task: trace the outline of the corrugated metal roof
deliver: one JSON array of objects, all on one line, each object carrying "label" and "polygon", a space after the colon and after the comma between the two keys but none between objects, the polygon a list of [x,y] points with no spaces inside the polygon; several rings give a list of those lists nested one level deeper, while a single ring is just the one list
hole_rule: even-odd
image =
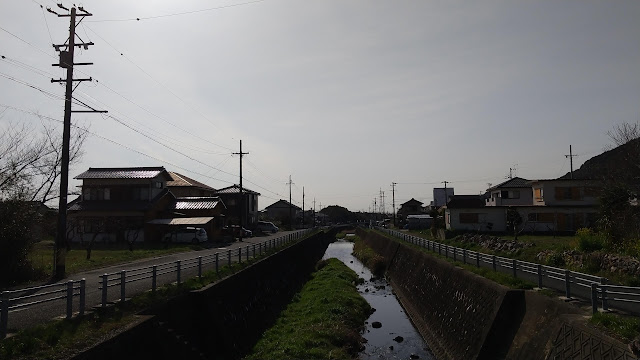
[{"label": "corrugated metal roof", "polygon": [[87,200],[83,201],[79,201],[72,204],[68,209],[70,211],[138,211],[146,211],[152,204],[152,202],[140,200],[141,201],[114,201]]},{"label": "corrugated metal roof", "polygon": [[[234,185],[224,188],[220,189],[216,191],[216,194],[239,194],[240,190],[240,189],[239,185]],[[261,194],[243,187],[243,193],[250,193],[252,194],[259,195]]]},{"label": "corrugated metal roof", "polygon": [[161,219],[155,219],[148,222],[150,224],[174,225],[204,225],[208,223],[215,218],[211,217],[191,217],[189,218],[183,218]]},{"label": "corrugated metal roof", "polygon": [[92,168],[75,177],[75,179],[150,179],[156,177],[167,170],[163,167],[133,167],[129,168]]},{"label": "corrugated metal roof", "polygon": [[213,209],[220,203],[220,199],[217,197],[187,197],[183,198],[178,198],[171,209],[178,210],[194,210],[209,209]]},{"label": "corrugated metal roof", "polygon": [[198,187],[209,190],[215,191],[215,189],[205,184],[190,178],[184,175],[174,172],[168,172],[172,179],[173,180],[167,181],[167,186],[172,187],[176,187],[189,186]]}]

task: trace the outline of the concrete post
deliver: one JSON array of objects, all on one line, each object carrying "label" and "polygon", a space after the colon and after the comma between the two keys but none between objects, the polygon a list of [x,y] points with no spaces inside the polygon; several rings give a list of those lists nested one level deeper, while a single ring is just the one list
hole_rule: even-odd
[{"label": "concrete post", "polygon": [[79,298],[80,296],[79,303],[79,316],[83,316],[85,311],[86,297],[86,281],[83,277],[80,281],[80,289]]},{"label": "concrete post", "polygon": [[154,265],[152,267],[152,293],[154,293],[156,292],[157,284],[157,267],[158,266]]},{"label": "concrete post", "polygon": [[571,298],[570,283],[570,272],[569,270],[565,270],[565,292],[566,298]]},{"label": "concrete post", "polygon": [[543,281],[542,266],[543,265],[539,264],[537,266],[538,288],[542,288],[543,286]]},{"label": "concrete post", "polygon": [[101,276],[102,280],[102,295],[101,304],[103,308],[106,307],[107,297],[108,276],[106,273]]},{"label": "concrete post", "polygon": [[4,339],[7,335],[8,319],[8,310],[10,301],[8,292],[3,291],[0,295],[0,339]]},{"label": "concrete post", "polygon": [[181,261],[179,260],[176,261],[177,279],[177,285],[180,285],[181,283]]},{"label": "concrete post", "polygon": [[126,293],[125,295],[126,289],[126,270],[122,270],[120,274],[121,276],[120,282],[121,290],[121,302],[124,302],[126,298]]},{"label": "concrete post", "polygon": [[74,282],[70,279],[66,284],[66,291],[66,318],[69,319],[72,317],[73,313],[73,302]]},{"label": "concrete post", "polygon": [[201,279],[202,277],[202,256],[198,256],[198,278]]}]

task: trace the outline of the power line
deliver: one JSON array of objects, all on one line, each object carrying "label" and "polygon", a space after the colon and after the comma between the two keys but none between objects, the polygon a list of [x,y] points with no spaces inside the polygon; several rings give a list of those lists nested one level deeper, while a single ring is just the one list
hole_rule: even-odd
[{"label": "power line", "polygon": [[131,18],[121,19],[111,19],[101,20],[87,21],[90,22],[116,22],[135,21],[155,19],[162,18],[178,16],[187,15],[204,12],[218,10],[226,8],[241,6],[265,1],[267,0],[256,0],[243,3],[234,4],[216,7],[204,9],[183,12],[167,14],[154,16],[142,17]]}]

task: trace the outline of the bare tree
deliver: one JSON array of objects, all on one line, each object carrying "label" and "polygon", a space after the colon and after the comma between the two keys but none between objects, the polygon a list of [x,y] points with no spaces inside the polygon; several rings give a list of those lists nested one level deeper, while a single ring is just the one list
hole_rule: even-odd
[{"label": "bare tree", "polygon": [[[45,203],[59,197],[59,188],[55,185],[59,182],[62,153],[62,135],[55,132],[53,127],[43,124],[41,132],[35,128],[22,125],[9,124],[0,135],[0,199],[17,198]],[[77,128],[72,133],[72,138],[70,148],[70,164],[77,163],[83,155],[82,148],[88,132],[82,129]]]}]

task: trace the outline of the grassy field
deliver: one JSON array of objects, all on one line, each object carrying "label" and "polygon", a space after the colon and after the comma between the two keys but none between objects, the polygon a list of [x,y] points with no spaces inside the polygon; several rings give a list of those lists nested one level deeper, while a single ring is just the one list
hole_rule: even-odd
[{"label": "grassy field", "polygon": [[[134,260],[199,249],[200,247],[196,245],[184,244],[173,244],[165,249],[163,244],[136,244],[134,251],[130,251],[122,245],[114,245],[113,247],[95,246],[91,253],[91,260],[86,260],[86,251],[81,248],[75,248],[68,252],[66,258],[66,273],[71,274],[121,263],[129,262]],[[43,278],[49,278],[52,274],[53,262],[53,250],[54,244],[53,240],[44,240],[35,244],[29,256],[29,258],[34,268]]]},{"label": "grassy field", "polygon": [[329,259],[321,263],[318,270],[311,279],[295,297],[293,302],[283,312],[273,327],[266,331],[262,339],[256,344],[251,353],[244,359],[353,359],[360,348],[360,329],[370,314],[372,308],[358,293],[354,283],[358,280],[358,275],[337,259]]}]

